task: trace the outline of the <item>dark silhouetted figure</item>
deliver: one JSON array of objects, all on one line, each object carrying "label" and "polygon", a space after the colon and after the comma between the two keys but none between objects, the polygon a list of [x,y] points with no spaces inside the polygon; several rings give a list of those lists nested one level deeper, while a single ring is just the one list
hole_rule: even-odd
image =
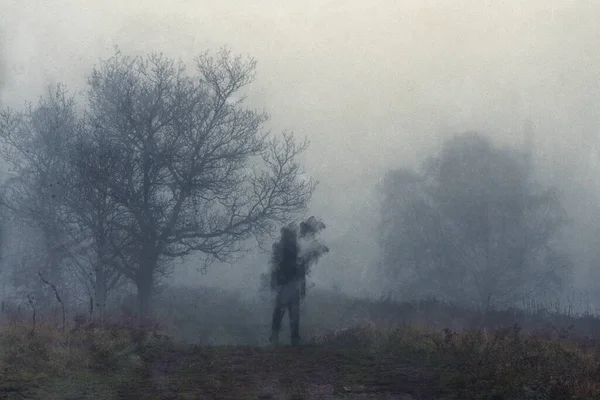
[{"label": "dark silhouetted figure", "polygon": [[287,308],[290,324],[291,344],[295,346],[300,344],[299,326],[300,312],[300,301],[306,296],[306,279],[311,263],[318,262],[318,258],[329,251],[327,247],[317,242],[315,235],[326,226],[316,218],[312,217],[301,223],[299,231],[294,223],[282,228],[280,240],[274,244],[271,260],[271,289],[276,292],[275,305],[272,318],[271,343],[277,344],[283,317]]},{"label": "dark silhouetted figure", "polygon": [[298,255],[299,249],[295,226],[289,225],[281,229],[281,239],[273,245],[271,280],[271,287],[276,293],[275,305],[272,320],[271,343],[277,344],[282,321],[284,315],[287,308],[289,314],[291,341],[292,345],[298,345],[300,341],[299,330],[299,322],[300,298],[304,296],[306,287],[305,274],[298,262]]}]

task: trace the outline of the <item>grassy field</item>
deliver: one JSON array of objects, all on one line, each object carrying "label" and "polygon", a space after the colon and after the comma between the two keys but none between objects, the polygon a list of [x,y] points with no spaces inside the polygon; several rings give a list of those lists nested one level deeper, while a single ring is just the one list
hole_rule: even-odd
[{"label": "grassy field", "polygon": [[[258,343],[265,327],[244,329],[235,325],[261,319],[259,309],[246,321],[241,317],[251,310],[231,308],[227,318],[220,316],[218,301],[196,311],[205,322],[204,327],[196,318],[198,343],[189,343],[190,327],[180,326],[186,315],[173,315],[159,324],[141,326],[136,320],[116,317],[102,325],[95,323],[76,324],[67,320],[67,326],[39,318],[35,326],[27,321],[4,321],[0,329],[0,398],[21,399],[368,399],[600,399],[600,360],[599,321],[594,317],[556,316],[547,327],[548,316],[544,314],[535,326],[536,316],[509,312],[488,313],[486,326],[438,328],[440,315],[453,316],[443,303],[429,302],[395,305],[388,302],[352,302],[346,299],[330,297],[328,301],[340,302],[328,314],[319,315],[308,305],[303,332],[305,345],[295,348],[285,346],[274,348]],[[208,330],[238,343],[234,345],[211,339]],[[485,321],[474,313],[463,311],[463,320]],[[369,313],[371,319],[367,322],[360,313]],[[235,300],[221,300],[223,307]],[[350,321],[340,328],[342,320]],[[433,309],[441,310],[437,317]]]}]

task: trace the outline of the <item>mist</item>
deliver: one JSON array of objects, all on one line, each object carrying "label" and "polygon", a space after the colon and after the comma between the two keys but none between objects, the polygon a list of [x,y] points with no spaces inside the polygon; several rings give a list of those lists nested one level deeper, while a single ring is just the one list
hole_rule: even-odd
[{"label": "mist", "polygon": [[[178,1],[144,1],[89,3],[84,8],[71,1],[21,2],[0,1],[2,37],[0,84],[2,104],[20,108],[25,101],[35,101],[51,84],[64,83],[72,90],[81,90],[92,67],[119,45],[124,53],[141,54],[157,50],[188,63],[197,53],[227,44],[235,53],[251,55],[258,60],[258,75],[247,91],[249,105],[270,112],[270,130],[290,129],[312,142],[303,158],[308,174],[320,182],[307,213],[323,218],[328,227],[322,236],[332,252],[317,266],[311,279],[320,287],[336,287],[351,295],[380,296],[378,281],[369,271],[378,263],[378,246],[375,239],[380,208],[375,187],[388,169],[416,165],[454,134],[473,129],[490,137],[494,142],[522,147],[527,142],[522,130],[527,119],[533,123],[533,146],[536,165],[545,181],[561,188],[564,204],[573,220],[572,229],[577,260],[575,290],[583,290],[594,262],[595,232],[600,211],[597,205],[600,89],[597,78],[600,67],[600,29],[595,26],[600,7],[595,1],[541,1],[500,3],[489,1],[380,1],[376,3],[357,1],[263,1],[258,4]],[[172,281],[257,291],[259,274],[266,269],[268,254],[258,251],[233,264],[215,264],[204,275],[197,272],[193,255],[172,277]]]},{"label": "mist", "polygon": [[[596,0],[305,0],[218,1],[214,0],[47,1],[0,0],[0,366],[0,392],[28,398],[356,398],[599,398],[600,321],[600,3]],[[314,232],[304,236],[310,220]]]}]

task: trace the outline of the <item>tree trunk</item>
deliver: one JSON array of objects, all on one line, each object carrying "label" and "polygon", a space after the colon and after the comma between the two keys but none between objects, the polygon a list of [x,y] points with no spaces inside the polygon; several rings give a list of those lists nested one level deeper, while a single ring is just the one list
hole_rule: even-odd
[{"label": "tree trunk", "polygon": [[153,305],[152,303],[154,291],[154,273],[157,267],[159,253],[154,240],[149,240],[143,247],[140,255],[139,266],[135,279],[135,283],[137,287],[139,306],[139,315],[142,320],[153,317]]},{"label": "tree trunk", "polygon": [[94,302],[94,308],[95,308],[97,317],[102,321],[104,320],[105,314],[107,295],[107,284],[104,266],[98,265],[95,272]]},{"label": "tree trunk", "polygon": [[151,318],[153,314],[152,301],[154,285],[153,278],[153,267],[151,271],[144,270],[140,272],[136,278],[135,283],[137,287],[138,300],[139,308],[139,316],[143,319]]}]

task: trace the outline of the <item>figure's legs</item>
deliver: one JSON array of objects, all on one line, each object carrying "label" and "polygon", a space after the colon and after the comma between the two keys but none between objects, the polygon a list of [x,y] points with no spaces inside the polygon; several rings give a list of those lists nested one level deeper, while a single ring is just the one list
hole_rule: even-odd
[{"label": "figure's legs", "polygon": [[300,312],[300,300],[299,296],[295,296],[288,304],[288,310],[290,322],[291,345],[295,346],[300,344],[299,326]]},{"label": "figure's legs", "polygon": [[272,325],[270,341],[273,344],[277,345],[278,343],[279,333],[281,329],[281,325],[283,317],[285,313],[285,307],[282,303],[279,294],[276,300],[274,309],[272,317]]}]

